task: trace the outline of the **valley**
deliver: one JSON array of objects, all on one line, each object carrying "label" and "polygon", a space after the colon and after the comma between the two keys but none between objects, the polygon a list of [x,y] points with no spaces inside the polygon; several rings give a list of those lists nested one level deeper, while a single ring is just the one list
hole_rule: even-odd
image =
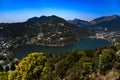
[{"label": "valley", "polygon": [[[107,25],[102,26],[106,20],[106,19],[101,18],[104,19],[99,21],[97,19],[96,23],[92,22],[96,20],[96,19],[91,22],[95,24],[94,26],[91,26],[91,24],[85,21],[82,21],[82,25],[79,25],[79,26],[73,23],[67,21],[61,18],[54,15],[52,16],[47,16],[35,17],[31,18],[24,22],[20,23],[0,23],[0,58],[1,56],[0,62],[0,66],[4,69],[0,71],[4,71],[5,72],[14,71],[17,67],[19,59],[21,59],[30,53],[35,52],[37,51],[46,53],[46,55],[50,55],[51,54],[54,56],[58,56],[58,55],[62,57],[61,55],[66,55],[75,49],[82,51],[85,51],[92,50],[91,52],[95,50],[96,51],[105,48],[101,48],[104,47],[113,46],[119,46],[120,38],[119,40],[120,35],[119,28],[117,30],[110,27],[105,26]],[[109,26],[109,21],[107,17],[107,23]],[[59,64],[59,61],[58,63],[56,62],[53,66],[56,64]],[[110,47],[110,49],[114,49],[112,48]],[[120,24],[119,22],[118,26]],[[87,51],[86,54],[88,54]],[[60,75],[62,74],[60,73],[59,73]],[[110,20],[111,22],[111,17]],[[113,17],[112,20],[114,19]],[[12,70],[11,68],[12,66]]]}]

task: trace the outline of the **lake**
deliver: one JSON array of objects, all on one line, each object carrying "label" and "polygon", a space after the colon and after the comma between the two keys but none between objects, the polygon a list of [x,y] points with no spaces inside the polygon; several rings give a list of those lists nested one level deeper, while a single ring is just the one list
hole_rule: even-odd
[{"label": "lake", "polygon": [[55,47],[57,46],[51,46],[53,47],[48,46],[34,45],[26,45],[19,47],[14,50],[14,56],[18,58],[21,58],[25,56],[30,53],[34,52],[38,52],[51,53],[57,54],[69,52],[73,50],[73,49],[84,50],[94,50],[94,49],[103,47],[111,45],[110,44],[110,42],[106,40],[97,39],[85,38],[86,39],[81,39],[81,40],[74,44],[69,45],[65,46]]}]

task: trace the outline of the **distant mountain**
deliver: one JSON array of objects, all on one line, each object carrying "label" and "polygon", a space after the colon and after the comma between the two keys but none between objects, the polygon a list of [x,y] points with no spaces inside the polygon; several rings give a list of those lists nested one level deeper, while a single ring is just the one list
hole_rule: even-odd
[{"label": "distant mountain", "polygon": [[4,24],[0,24],[1,28],[2,27],[0,35],[1,36],[12,39],[16,39],[16,38],[20,40],[21,41],[23,40],[24,42],[29,43],[39,44],[46,45],[64,45],[71,44],[77,41],[82,38],[86,37],[90,35],[87,29],[81,28],[74,25],[70,23],[62,18],[58,17],[54,15],[52,16],[48,16],[34,17],[29,19],[25,22],[21,23],[16,23]]},{"label": "distant mountain", "polygon": [[108,28],[108,30],[118,30],[119,29],[120,31],[120,16],[116,15],[111,15],[113,16],[106,16],[100,17],[88,22],[89,21],[78,20],[80,19],[69,20],[69,22],[77,26],[83,27],[86,28],[93,28],[97,27]]},{"label": "distant mountain", "polygon": [[96,27],[100,26],[104,28],[108,28],[108,30],[120,30],[120,16],[116,15],[112,15],[114,16],[106,16],[95,19],[89,22],[92,27]]},{"label": "distant mountain", "polygon": [[89,22],[94,25],[95,25],[103,23],[112,21],[117,20],[118,20],[119,22],[120,18],[118,15],[115,15],[111,16],[103,16],[95,19]]},{"label": "distant mountain", "polygon": [[87,21],[82,20],[78,19],[73,19],[75,20],[71,20],[67,21],[69,22],[80,27],[87,28],[89,27],[89,22]]}]

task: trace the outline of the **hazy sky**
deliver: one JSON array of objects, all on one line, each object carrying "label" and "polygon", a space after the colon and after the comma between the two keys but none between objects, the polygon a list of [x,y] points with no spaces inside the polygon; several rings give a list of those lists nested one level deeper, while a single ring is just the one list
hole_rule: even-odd
[{"label": "hazy sky", "polygon": [[113,15],[115,14],[120,15],[120,0],[0,0],[0,22],[19,22],[26,21],[27,19],[35,16],[40,17],[42,15],[50,16],[51,15],[55,15],[67,19],[65,20],[77,18],[85,20],[91,20],[97,17],[109,15]]}]

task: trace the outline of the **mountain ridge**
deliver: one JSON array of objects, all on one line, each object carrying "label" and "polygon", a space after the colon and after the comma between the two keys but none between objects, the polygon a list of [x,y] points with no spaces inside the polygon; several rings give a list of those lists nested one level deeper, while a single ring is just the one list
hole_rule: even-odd
[{"label": "mountain ridge", "polygon": [[62,18],[58,17],[54,15],[50,16],[48,16],[34,17],[30,18],[26,21],[22,23],[14,23],[4,24],[0,24],[0,27],[1,25],[3,29],[1,31],[0,36],[2,36],[6,38],[9,38],[14,39],[19,38],[22,42],[22,40],[27,42],[24,43],[33,44],[37,44],[49,46],[54,46],[52,45],[58,46],[62,46],[74,43],[80,39],[83,38],[87,37],[89,34],[88,30],[83,28],[78,27],[70,23]]},{"label": "mountain ridge", "polygon": [[[104,16],[94,19],[91,21],[85,21],[80,19],[69,20],[68,22],[69,22],[77,26],[87,28],[94,28],[100,26],[108,28],[110,30],[117,30],[118,27],[120,30],[120,16],[118,15],[113,15],[111,16]],[[82,22],[84,21],[84,23]]]}]

